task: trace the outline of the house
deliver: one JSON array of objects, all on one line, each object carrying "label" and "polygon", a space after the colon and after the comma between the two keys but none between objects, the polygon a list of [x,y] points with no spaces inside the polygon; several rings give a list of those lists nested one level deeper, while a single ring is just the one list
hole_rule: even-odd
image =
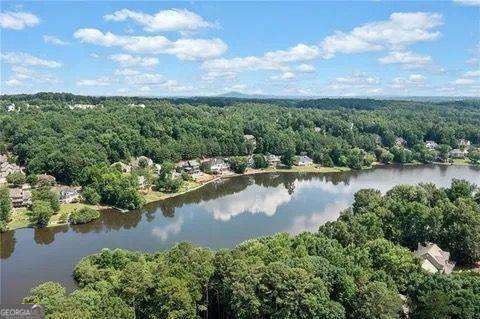
[{"label": "house", "polygon": [[322,132],[322,128],[318,127],[314,127],[314,131],[317,133],[321,133]]},{"label": "house", "polygon": [[300,156],[296,156],[294,162],[295,165],[300,166],[304,166],[311,165],[313,164],[313,160],[309,157],[304,155]]},{"label": "house", "polygon": [[10,189],[10,197],[12,204],[13,207],[23,207],[31,205],[31,193],[29,190],[25,190],[21,188],[13,188],[15,189]]},{"label": "house", "polygon": [[462,159],[466,157],[468,155],[468,151],[467,150],[455,149],[454,149],[449,152],[449,157],[452,158]]},{"label": "house", "polygon": [[245,134],[247,135],[244,135],[244,140],[249,143],[252,143],[255,147],[256,143],[256,139],[255,136],[249,134]]},{"label": "house", "polygon": [[146,177],[142,175],[139,175],[138,178],[138,184],[140,189],[144,189],[147,188],[148,184]]},{"label": "house", "polygon": [[275,155],[271,154],[270,153],[267,157],[267,161],[269,164],[269,166],[276,167],[281,161],[281,160],[280,156]]},{"label": "house", "polygon": [[160,174],[161,170],[162,170],[162,166],[159,164],[155,163],[154,165],[155,171],[156,174]]},{"label": "house", "polygon": [[246,134],[248,135],[244,135],[244,139],[246,144],[246,150],[248,154],[252,154],[256,147],[257,143],[256,138],[252,135]]},{"label": "house", "polygon": [[17,172],[22,172],[22,168],[19,166],[15,164],[10,163],[6,161],[2,161],[4,162],[0,162],[0,184],[3,184],[7,182],[7,180],[6,179],[9,174]]},{"label": "house", "polygon": [[210,161],[210,171],[215,174],[220,174],[225,171],[226,171],[230,168],[229,164],[224,161],[223,159],[219,158],[215,158]]},{"label": "house", "polygon": [[38,180],[38,183],[41,184],[55,185],[56,181],[55,177],[51,175],[46,174],[42,174],[37,176]]},{"label": "house", "polygon": [[401,147],[405,147],[407,144],[406,140],[401,137],[397,137],[395,141],[395,145]]},{"label": "house", "polygon": [[11,103],[13,104],[6,105],[5,108],[6,111],[9,112],[15,111],[16,107],[15,109],[15,104]]},{"label": "house", "polygon": [[254,162],[253,155],[249,155],[247,158],[247,167],[253,168],[252,167],[254,166]]},{"label": "house", "polygon": [[429,150],[434,150],[438,148],[438,144],[434,141],[428,140],[430,141],[426,141],[425,144],[426,148],[431,149]]},{"label": "house", "polygon": [[97,107],[97,105],[91,104],[75,104],[68,107],[73,110],[74,109],[80,109],[84,110],[88,109],[92,109]]},{"label": "house", "polygon": [[65,204],[78,202],[81,200],[81,196],[80,191],[81,191],[81,187],[80,187],[61,186],[59,189],[60,202]]},{"label": "house", "polygon": [[425,270],[430,273],[434,273],[438,272],[447,274],[451,273],[455,265],[454,262],[449,261],[450,253],[441,249],[435,244],[431,243],[427,243],[423,245],[419,243],[417,249],[414,253],[416,257],[420,259],[421,263],[421,267]]},{"label": "house", "polygon": [[0,155],[0,164],[4,163],[8,161],[7,155],[1,154]]},{"label": "house", "polygon": [[186,162],[188,163],[187,164],[185,170],[189,173],[191,174],[200,172],[200,165],[199,161],[195,160],[190,160]]},{"label": "house", "polygon": [[460,139],[458,142],[458,146],[461,148],[469,148],[471,146],[471,142],[468,140],[464,139]]}]

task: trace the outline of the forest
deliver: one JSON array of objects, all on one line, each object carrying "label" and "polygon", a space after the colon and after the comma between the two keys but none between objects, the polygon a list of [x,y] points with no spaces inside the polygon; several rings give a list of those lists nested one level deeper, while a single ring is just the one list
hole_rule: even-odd
[{"label": "forest", "polygon": [[[462,180],[454,180],[449,188],[437,188],[434,184],[398,185],[383,195],[375,189],[363,189],[355,194],[353,205],[344,211],[339,219],[321,226],[316,233],[305,232],[295,236],[284,233],[246,241],[233,248],[216,251],[181,243],[168,250],[150,253],[105,249],[96,254],[84,257],[72,271],[79,288],[70,294],[59,283],[45,282],[32,290],[23,302],[45,304],[47,318],[195,318],[246,319],[300,318],[353,319],[395,318],[432,319],[444,318],[467,319],[480,318],[480,274],[467,268],[480,258],[480,192],[476,186]],[[457,270],[449,275],[439,273],[430,274],[421,269],[419,260],[411,252],[418,242],[435,242],[443,249],[450,251],[452,260],[457,263]]]},{"label": "forest", "polygon": [[[28,174],[48,173],[56,177],[59,182],[67,184],[83,184],[88,177],[88,171],[95,166],[128,160],[132,157],[146,156],[159,163],[206,157],[246,155],[248,146],[243,137],[246,134],[253,135],[257,142],[254,153],[282,155],[286,153],[309,155],[317,163],[327,166],[349,166],[355,170],[375,159],[384,162],[432,161],[434,157],[424,144],[428,139],[437,142],[442,156],[451,149],[457,147],[459,139],[467,139],[475,145],[480,144],[480,118],[479,103],[475,101],[444,102],[440,103],[362,99],[278,100],[248,100],[225,98],[198,98],[168,99],[131,97],[91,97],[60,93],[40,93],[33,95],[5,95],[0,98],[0,152],[9,150],[15,157],[15,161],[25,166]],[[396,147],[396,138],[404,138],[408,150]],[[15,105],[15,111],[8,111],[6,105]],[[84,109],[82,105],[91,107]]]}]

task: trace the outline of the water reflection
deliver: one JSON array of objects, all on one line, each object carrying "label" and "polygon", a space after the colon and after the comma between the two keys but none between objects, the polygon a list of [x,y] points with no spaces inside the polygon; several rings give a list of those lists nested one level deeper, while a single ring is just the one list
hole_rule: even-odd
[{"label": "water reflection", "polygon": [[443,186],[449,185],[452,178],[465,178],[480,185],[480,170],[468,167],[455,167],[425,166],[421,167],[391,167],[359,172],[350,172],[320,175],[312,174],[266,174],[236,177],[209,184],[199,190],[160,202],[147,205],[141,209],[124,214],[113,210],[106,210],[99,220],[85,225],[65,226],[42,229],[22,229],[1,234],[1,284],[1,302],[18,302],[33,286],[48,280],[59,281],[70,288],[74,287],[71,272],[76,263],[85,255],[97,252],[104,247],[152,251],[167,248],[182,240],[215,249],[232,246],[247,239],[283,231],[295,234],[307,230],[315,231],[319,225],[337,218],[340,211],[348,207],[351,203],[355,192],[363,188],[376,188],[385,192],[396,184],[430,182]]}]

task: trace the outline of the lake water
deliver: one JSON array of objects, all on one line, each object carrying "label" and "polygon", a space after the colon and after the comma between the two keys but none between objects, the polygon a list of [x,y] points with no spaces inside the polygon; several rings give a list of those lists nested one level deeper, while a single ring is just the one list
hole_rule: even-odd
[{"label": "lake water", "polygon": [[75,226],[62,226],[44,229],[21,229],[1,234],[1,270],[1,303],[19,302],[31,288],[45,281],[59,281],[69,289],[76,287],[72,278],[72,269],[83,256],[94,253],[105,247],[138,250],[150,252],[167,248],[181,241],[187,241],[214,249],[231,247],[249,238],[268,235],[279,232],[288,232],[294,234],[307,230],[315,231],[319,225],[337,218],[340,212],[352,203],[354,193],[363,188],[375,188],[384,192],[398,184],[415,184],[421,182],[431,182],[441,186],[448,186],[453,178],[463,178],[480,185],[480,170],[465,166],[428,166],[406,167],[388,166],[365,171],[324,174],[313,174],[277,173],[235,177],[207,185],[199,190],[174,198],[148,205],[140,210],[124,214],[113,211],[106,212],[99,220],[85,225]]}]

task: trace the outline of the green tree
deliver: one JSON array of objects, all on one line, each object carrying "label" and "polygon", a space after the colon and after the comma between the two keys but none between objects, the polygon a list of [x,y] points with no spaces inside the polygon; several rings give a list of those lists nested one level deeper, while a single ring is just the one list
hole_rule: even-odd
[{"label": "green tree", "polygon": [[29,221],[34,225],[41,228],[47,226],[53,213],[53,210],[49,202],[40,200],[35,200],[37,201],[34,201],[30,211],[29,212]]},{"label": "green tree", "polygon": [[268,163],[264,155],[260,154],[254,154],[253,157],[254,165],[253,163],[254,168],[261,169],[266,168],[268,167]]},{"label": "green tree", "polygon": [[294,154],[292,150],[290,149],[286,149],[281,156],[281,163],[286,167],[290,169],[291,168],[292,168],[294,161]]},{"label": "green tree", "polygon": [[11,217],[12,205],[8,188],[3,187],[1,188],[0,189],[0,231],[5,231],[7,223],[10,221]]},{"label": "green tree", "polygon": [[15,172],[9,173],[6,178],[7,182],[13,186],[16,187],[18,187],[25,183],[25,175],[21,172],[17,171]]},{"label": "green tree", "polygon": [[397,292],[388,288],[386,284],[382,282],[371,282],[360,288],[357,298],[354,304],[353,311],[351,318],[376,319],[391,319],[400,318],[403,303],[402,300]]}]

